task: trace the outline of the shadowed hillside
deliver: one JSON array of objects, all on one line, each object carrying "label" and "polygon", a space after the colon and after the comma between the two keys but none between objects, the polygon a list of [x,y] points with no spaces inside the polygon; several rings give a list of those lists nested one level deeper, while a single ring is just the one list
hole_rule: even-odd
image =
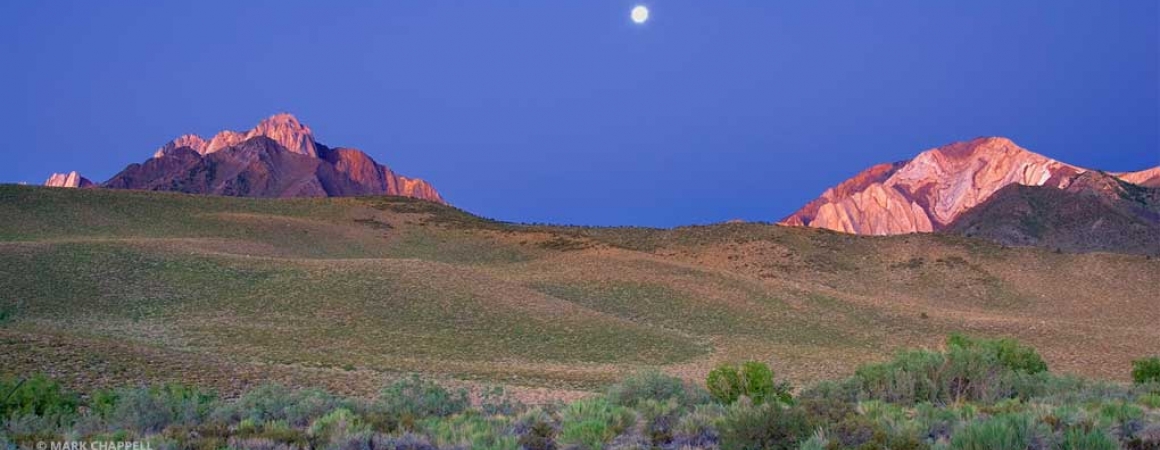
[{"label": "shadowed hillside", "polygon": [[182,380],[236,392],[263,380],[328,387],[341,392],[365,393],[403,372],[418,371],[441,377],[504,383],[529,390],[591,389],[647,365],[684,377],[701,379],[718,361],[762,359],[795,382],[837,377],[861,363],[885,359],[898,347],[937,344],[949,331],[1015,336],[1040,348],[1055,371],[1121,379],[1129,360],[1160,351],[1159,259],[1109,254],[1058,254],[1043,249],[1007,248],[972,239],[938,235],[867,237],[763,224],[728,224],[670,229],[527,226],[489,221],[443,205],[399,197],[262,200],[144,192],[0,186],[0,309],[0,350],[18,371],[50,372],[80,387],[148,380]]}]

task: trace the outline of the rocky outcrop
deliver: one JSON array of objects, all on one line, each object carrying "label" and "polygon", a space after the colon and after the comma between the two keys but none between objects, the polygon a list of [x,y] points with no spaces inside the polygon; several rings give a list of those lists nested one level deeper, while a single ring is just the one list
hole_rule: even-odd
[{"label": "rocky outcrop", "polygon": [[94,183],[80,175],[75,170],[68,173],[54,173],[45,181],[44,186],[53,187],[76,188],[85,188],[94,186]]},{"label": "rocky outcrop", "polygon": [[446,203],[439,193],[425,180],[406,177],[375,161],[364,152],[351,148],[332,149],[315,141],[312,130],[290,114],[277,114],[261,122],[247,132],[223,131],[208,140],[193,134],[184,135],[160,147],[149,160],[139,164],[132,164],[103,184],[106,188],[169,191],[200,194],[257,197],[311,197],[377,195],[399,195]]},{"label": "rocky outcrop", "polygon": [[[857,234],[883,235],[938,231],[945,229],[965,212],[985,202],[1001,189],[1011,185],[1065,189],[1078,175],[1088,170],[1042,156],[1022,148],[1006,138],[988,137],[953,144],[924,151],[912,160],[875,166],[828,190],[819,197],[780,222],[785,225],[816,227]],[[1149,171],[1118,175],[1131,182],[1154,179],[1157,174]]]}]

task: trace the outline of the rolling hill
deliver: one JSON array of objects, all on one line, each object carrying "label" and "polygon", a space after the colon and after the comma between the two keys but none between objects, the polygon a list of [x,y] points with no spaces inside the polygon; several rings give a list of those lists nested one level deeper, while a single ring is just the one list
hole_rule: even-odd
[{"label": "rolling hill", "polygon": [[949,331],[1017,337],[1041,349],[1053,370],[1123,380],[1131,359],[1160,352],[1159,260],[1142,256],[1095,253],[1061,254],[1037,248],[1008,248],[981,240],[938,234],[870,237],[809,228],[743,223],[661,229],[517,225],[487,220],[445,205],[403,197],[257,199],[102,189],[64,189],[0,185],[0,352],[13,372],[47,372],[82,388],[145,381],[182,380],[234,392],[264,381],[326,386],[339,392],[368,393],[399,373],[417,371],[470,383],[504,383],[529,396],[560,396],[598,386],[645,366],[700,379],[716,362],[754,358],[771,362],[775,370],[797,383],[839,376],[862,362],[884,359],[900,347],[938,344]]}]

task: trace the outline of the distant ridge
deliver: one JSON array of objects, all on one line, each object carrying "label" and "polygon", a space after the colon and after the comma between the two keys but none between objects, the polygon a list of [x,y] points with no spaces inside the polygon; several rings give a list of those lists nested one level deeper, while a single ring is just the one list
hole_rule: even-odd
[{"label": "distant ridge", "polygon": [[[184,192],[185,193],[253,197],[325,197],[375,195],[394,195],[411,197],[446,204],[445,200],[429,183],[421,179],[406,177],[377,162],[364,152],[351,148],[331,148],[316,141],[312,130],[291,114],[281,113],[267,118],[246,132],[221,131],[208,140],[193,134],[183,135],[163,145],[146,162],[131,164],[100,186],[105,188]],[[69,183],[58,179],[56,174],[46,183]]]}]

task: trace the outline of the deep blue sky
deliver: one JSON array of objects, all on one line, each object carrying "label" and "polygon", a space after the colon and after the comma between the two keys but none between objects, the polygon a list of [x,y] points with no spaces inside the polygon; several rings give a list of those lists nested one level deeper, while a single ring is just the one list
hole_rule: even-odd
[{"label": "deep blue sky", "polygon": [[837,182],[874,163],[908,158],[927,148],[982,135],[1003,135],[1030,149],[1078,165],[1119,171],[1160,165],[1160,1],[798,1],[642,0],[652,11],[651,21],[640,27],[628,20],[633,0],[308,2],[304,1],[41,1],[0,2],[0,62],[0,133],[4,138],[0,181],[40,183],[50,172],[74,169],[101,182],[177,135],[192,132],[208,137],[222,129],[246,130],[271,113],[289,111],[313,128],[320,143],[360,148],[402,173],[429,179],[455,205],[485,216],[514,221],[671,226],[733,219],[777,220]]}]

